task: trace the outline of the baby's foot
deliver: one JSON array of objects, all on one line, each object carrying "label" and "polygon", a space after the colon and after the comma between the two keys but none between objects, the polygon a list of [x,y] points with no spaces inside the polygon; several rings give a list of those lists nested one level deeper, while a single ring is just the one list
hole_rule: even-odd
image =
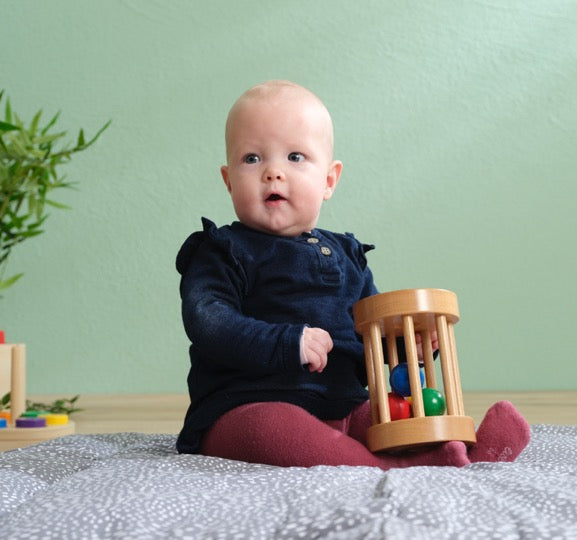
[{"label": "baby's foot", "polygon": [[423,454],[423,458],[430,462],[426,465],[436,465],[454,467],[463,467],[472,463],[467,454],[467,448],[464,442],[458,441],[451,441],[441,445],[438,447]]},{"label": "baby's foot", "polygon": [[403,455],[394,455],[380,454],[381,464],[381,468],[386,470],[392,468],[400,468],[416,466],[447,466],[462,467],[471,463],[467,453],[467,449],[464,443],[460,441],[450,441],[430,449],[423,451],[416,450]]},{"label": "baby's foot", "polygon": [[467,453],[467,446],[461,441],[451,441],[442,444],[438,447],[428,451],[421,456],[428,461],[427,465],[449,466],[462,467],[471,463]]},{"label": "baby's foot", "polygon": [[468,454],[471,462],[513,462],[530,441],[530,426],[516,408],[509,401],[501,401],[491,406],[477,430],[477,443],[469,449]]}]

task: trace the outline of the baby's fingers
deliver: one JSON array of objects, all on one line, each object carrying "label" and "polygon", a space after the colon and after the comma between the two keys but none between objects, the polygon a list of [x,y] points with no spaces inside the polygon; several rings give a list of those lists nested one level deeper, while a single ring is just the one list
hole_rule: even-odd
[{"label": "baby's fingers", "polygon": [[307,354],[307,358],[309,359],[309,372],[322,372],[326,366],[328,358],[327,354],[324,349],[320,348],[311,348]]}]

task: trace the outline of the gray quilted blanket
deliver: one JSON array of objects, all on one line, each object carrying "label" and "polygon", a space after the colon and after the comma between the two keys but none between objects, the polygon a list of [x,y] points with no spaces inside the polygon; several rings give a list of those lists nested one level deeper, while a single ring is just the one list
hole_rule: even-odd
[{"label": "gray quilted blanket", "polygon": [[577,426],[534,425],[532,442],[515,463],[476,464],[460,469],[440,467],[418,467],[385,472],[369,467],[344,467],[282,468],[174,453],[174,435],[119,434],[70,436],[28,448],[0,454],[0,539],[158,539],[185,538],[194,539],[243,538],[420,539],[461,539],[577,538]]}]

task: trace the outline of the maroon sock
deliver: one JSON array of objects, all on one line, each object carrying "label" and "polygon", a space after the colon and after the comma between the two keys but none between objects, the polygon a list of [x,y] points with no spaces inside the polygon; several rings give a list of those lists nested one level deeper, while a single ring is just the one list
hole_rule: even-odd
[{"label": "maroon sock", "polygon": [[513,404],[507,401],[501,401],[491,406],[477,430],[477,443],[469,449],[468,455],[471,462],[513,462],[527,445],[530,439],[530,426]]}]

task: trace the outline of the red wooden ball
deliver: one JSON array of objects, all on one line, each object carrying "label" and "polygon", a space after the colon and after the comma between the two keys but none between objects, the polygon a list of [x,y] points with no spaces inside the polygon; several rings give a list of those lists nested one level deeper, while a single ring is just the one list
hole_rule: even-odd
[{"label": "red wooden ball", "polygon": [[394,392],[389,392],[388,398],[391,420],[398,420],[403,419],[410,418],[411,414],[410,405],[408,401],[405,398]]}]

